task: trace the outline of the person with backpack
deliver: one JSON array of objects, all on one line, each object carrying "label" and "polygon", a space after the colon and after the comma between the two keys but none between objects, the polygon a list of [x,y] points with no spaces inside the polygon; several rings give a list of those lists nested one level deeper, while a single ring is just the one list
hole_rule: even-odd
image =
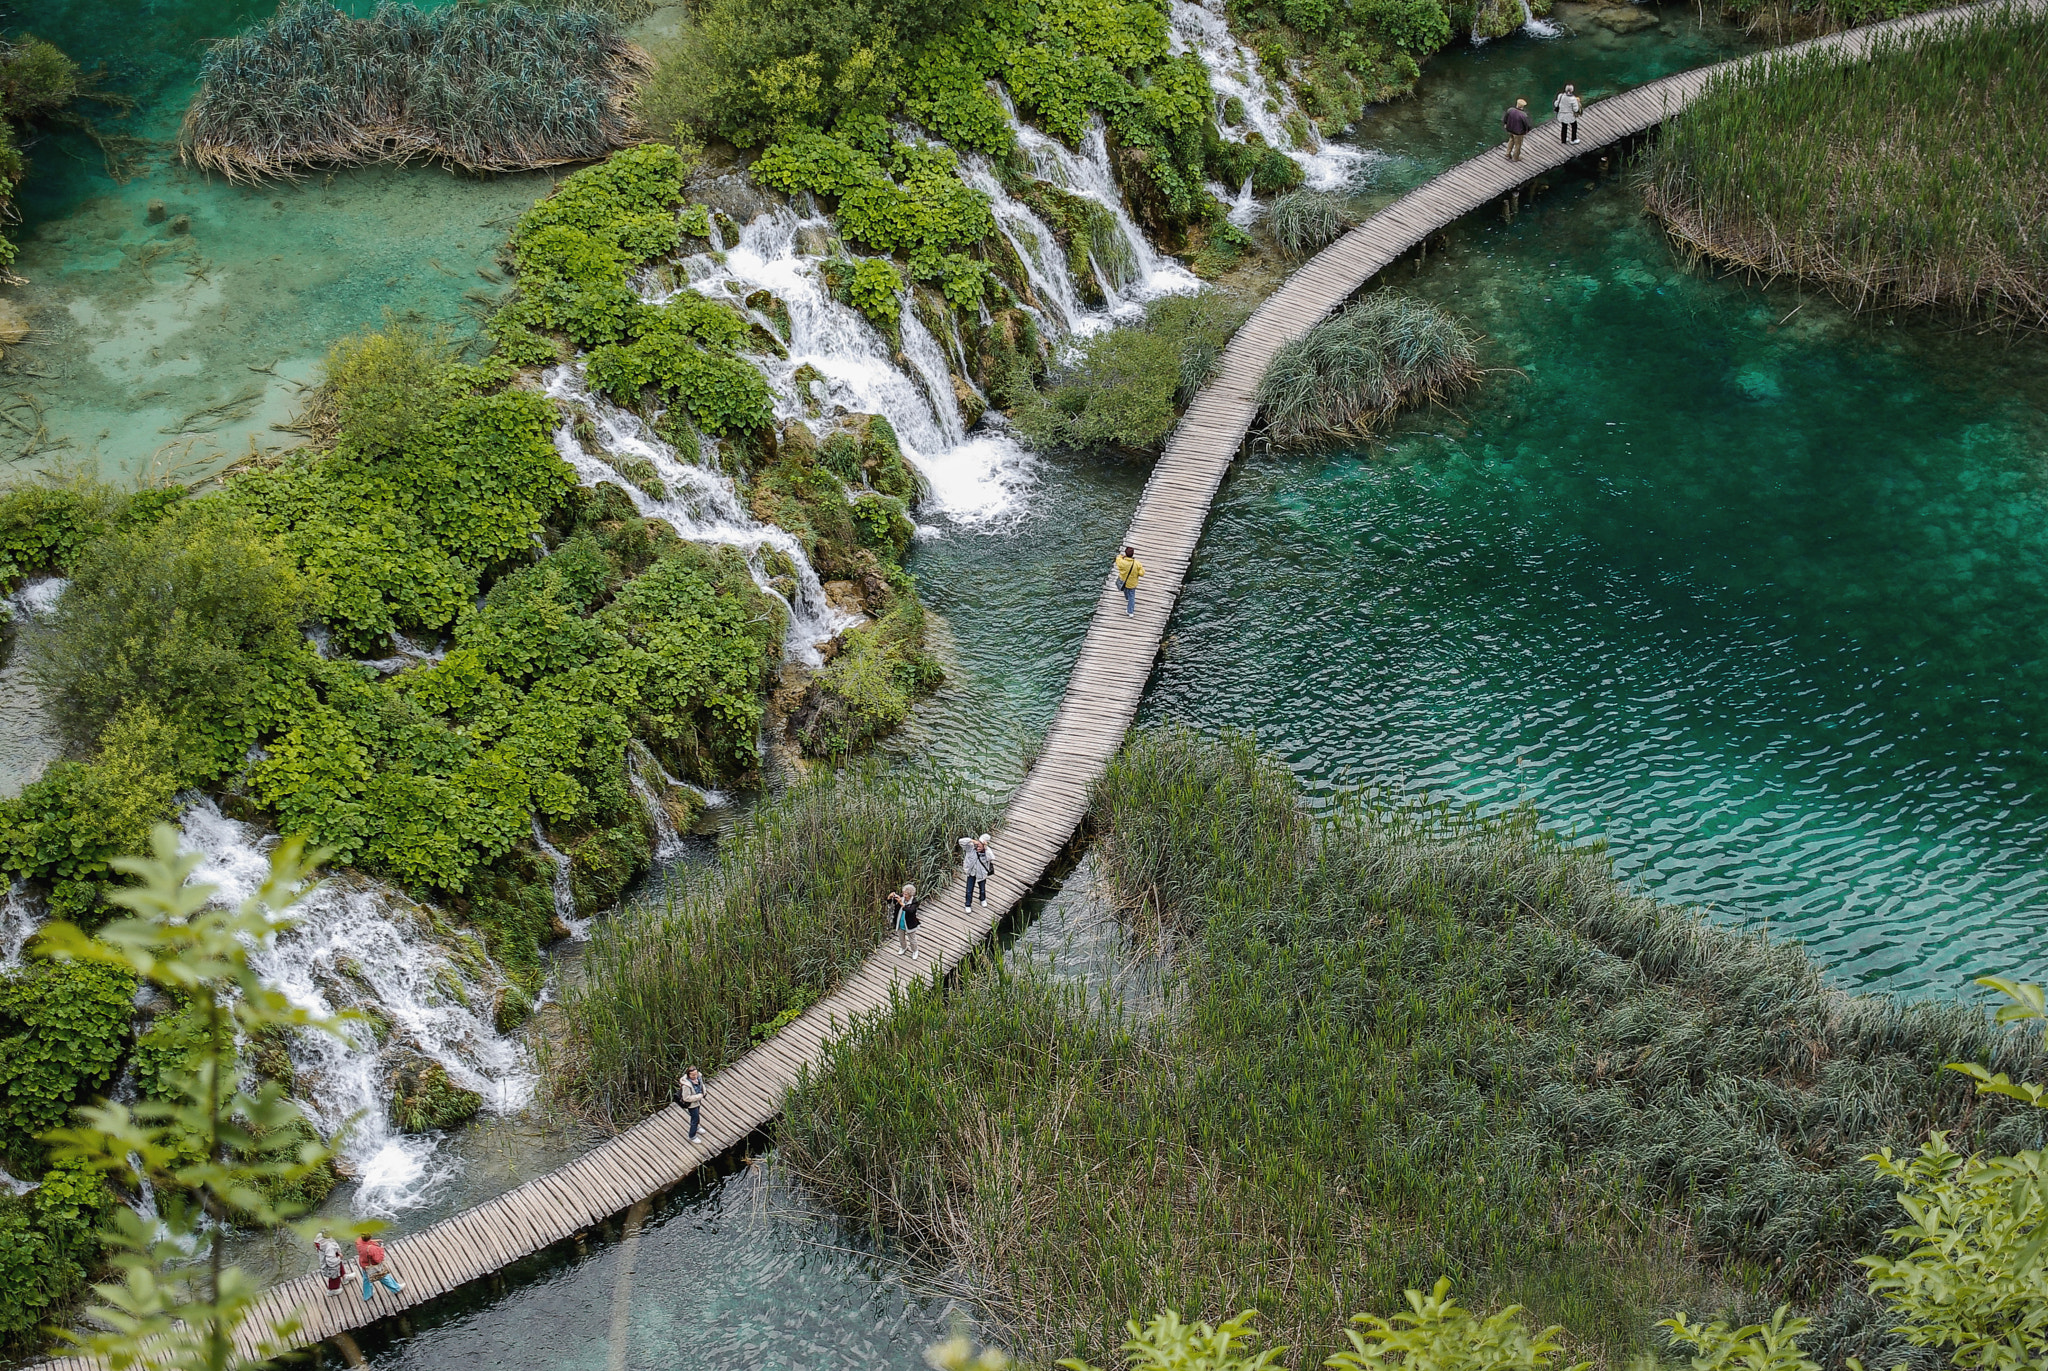
[{"label": "person with backpack", "polygon": [[674,1102],[687,1110],[689,1117],[688,1140],[694,1141],[698,1135],[701,1109],[705,1094],[705,1084],[698,1067],[692,1065],[679,1080]]},{"label": "person with backpack", "polygon": [[963,852],[963,867],[966,883],[965,908],[971,910],[975,902],[978,883],[981,901],[985,906],[987,877],[995,872],[989,834],[985,833],[977,837],[963,837],[957,841]]},{"label": "person with backpack", "polygon": [[339,1294],[345,1275],[346,1265],[341,1246],[324,1229],[315,1234],[314,1247],[319,1263],[320,1275],[326,1280],[328,1293]]},{"label": "person with backpack", "polygon": [[1533,126],[1527,113],[1527,99],[1517,98],[1514,104],[1504,113],[1502,123],[1508,134],[1506,157],[1511,161],[1522,160],[1523,139]]},{"label": "person with backpack", "polygon": [[1579,142],[1578,126],[1579,116],[1583,107],[1573,84],[1567,83],[1553,103],[1560,129],[1561,143],[1572,144]]},{"label": "person with backpack", "polygon": [[1120,556],[1115,560],[1114,567],[1117,582],[1126,599],[1127,615],[1134,616],[1136,586],[1146,571],[1138,560],[1133,546],[1125,545]]},{"label": "person with backpack", "polygon": [[360,1236],[355,1240],[359,1274],[362,1280],[362,1299],[367,1302],[373,1297],[375,1285],[381,1284],[392,1294],[402,1293],[404,1286],[388,1262],[384,1247],[370,1236]]}]

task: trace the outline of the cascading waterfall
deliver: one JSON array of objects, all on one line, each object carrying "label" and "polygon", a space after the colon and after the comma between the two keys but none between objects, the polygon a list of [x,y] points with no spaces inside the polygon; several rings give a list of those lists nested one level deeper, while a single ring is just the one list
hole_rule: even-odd
[{"label": "cascading waterfall", "polygon": [[1519,0],[1524,19],[1522,26],[1523,31],[1537,38],[1555,38],[1561,35],[1562,29],[1556,24],[1546,19],[1541,19],[1534,15],[1528,0]]},{"label": "cascading waterfall", "polygon": [[533,838],[538,849],[552,864],[552,894],[556,919],[569,929],[572,939],[580,940],[587,936],[590,920],[578,918],[574,892],[570,857],[549,843],[536,813],[530,817]]},{"label": "cascading waterfall", "polygon": [[1013,199],[984,159],[977,155],[964,158],[959,166],[964,183],[988,196],[992,215],[1000,231],[1016,253],[1036,301],[1034,313],[1043,329],[1054,335],[1086,336],[1110,325],[1109,314],[1092,312],[1082,304],[1067,268],[1066,258],[1052,230],[1027,207]]},{"label": "cascading waterfall", "polygon": [[[1308,125],[1315,147],[1298,147],[1287,127],[1287,117],[1299,112],[1286,89],[1275,92],[1268,87],[1261,72],[1259,58],[1231,32],[1220,0],[1213,5],[1187,0],[1169,0],[1169,47],[1176,54],[1193,52],[1202,58],[1219,101],[1217,128],[1225,140],[1243,142],[1247,132],[1258,132],[1268,146],[1279,149],[1303,167],[1306,186],[1334,191],[1350,184],[1361,167],[1385,157],[1367,149],[1316,141],[1312,124]],[[1247,185],[1234,199],[1227,187],[1211,186],[1211,194],[1232,208],[1233,222],[1246,222],[1257,214]],[[1234,129],[1224,124],[1220,107],[1234,97],[1242,103],[1247,129]]]},{"label": "cascading waterfall", "polygon": [[[456,1164],[441,1156],[439,1137],[399,1133],[389,1121],[387,1080],[393,1068],[412,1055],[438,1063],[456,1086],[481,1093],[488,1113],[515,1113],[530,1100],[534,1081],[524,1049],[494,1028],[495,971],[479,946],[446,946],[432,936],[427,914],[387,887],[352,875],[329,878],[289,911],[293,925],[255,950],[251,962],[262,978],[303,1008],[325,1014],[360,1009],[369,1019],[348,1024],[345,1039],[321,1033],[296,1033],[291,1050],[297,1095],[324,1136],[343,1131],[342,1160],[357,1180],[355,1212],[388,1215],[424,1202],[454,1171]],[[270,837],[222,815],[211,799],[192,803],[181,818],[181,844],[203,858],[191,881],[216,886],[216,900],[233,905],[253,895],[268,877]]]},{"label": "cascading waterfall", "polygon": [[654,860],[658,867],[664,867],[679,859],[684,851],[684,845],[670,813],[645,776],[645,757],[642,749],[634,747],[628,769],[629,781],[655,833]]},{"label": "cascading waterfall", "polygon": [[42,918],[27,897],[22,882],[16,881],[11,884],[4,901],[0,903],[0,970],[21,964],[23,948],[42,923]]}]

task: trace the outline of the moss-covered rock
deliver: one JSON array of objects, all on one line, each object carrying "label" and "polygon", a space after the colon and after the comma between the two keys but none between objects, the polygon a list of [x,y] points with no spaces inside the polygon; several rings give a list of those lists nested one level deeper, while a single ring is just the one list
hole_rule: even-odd
[{"label": "moss-covered rock", "polygon": [[653,836],[634,809],[633,819],[562,841],[560,845],[571,861],[571,887],[578,910],[587,913],[611,908],[648,863]]},{"label": "moss-covered rock", "polygon": [[483,1095],[455,1084],[439,1063],[422,1056],[407,1056],[386,1077],[389,1121],[401,1132],[415,1134],[444,1130],[470,1120],[480,1109]]},{"label": "moss-covered rock", "polygon": [[801,705],[792,713],[791,728],[806,753],[816,756],[842,756],[862,748],[905,722],[915,699],[942,684],[945,672],[925,647],[925,612],[914,595],[905,593],[879,620],[848,630],[838,641],[838,652],[813,681]]}]

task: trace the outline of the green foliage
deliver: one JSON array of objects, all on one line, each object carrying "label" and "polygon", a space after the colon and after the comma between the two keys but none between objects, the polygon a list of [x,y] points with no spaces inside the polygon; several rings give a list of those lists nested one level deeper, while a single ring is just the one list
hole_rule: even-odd
[{"label": "green foliage", "polygon": [[1738,1309],[1789,1302],[1812,1323],[1816,1361],[1890,1367],[1913,1354],[1866,1289],[1857,1258],[1885,1245],[1895,1186],[1863,1158],[1953,1128],[1956,1151],[2034,1147],[2037,1112],[1997,1096],[1973,1098],[1946,1060],[2037,1077],[2048,1052],[1966,1005],[1910,1005],[1831,991],[1799,949],[1718,928],[1617,885],[1600,851],[1566,848],[1525,814],[1489,819],[1431,808],[1356,805],[1313,817],[1286,770],[1251,747],[1167,730],[1138,734],[1096,788],[1094,881],[1144,957],[1112,1002],[1030,971],[974,968],[942,994],[908,996],[873,1027],[842,1042],[785,1107],[784,1156],[853,1213],[890,1226],[975,1283],[1030,1357],[1106,1354],[1130,1310],[1254,1308],[1303,1363],[1337,1350],[1334,1328],[1352,1309],[1397,1307],[1419,1271],[1459,1270],[1477,1308],[1516,1302],[1564,1324],[1609,1366],[1661,1345],[1647,1309],[1722,1306],[1735,1283],[1754,1291]]},{"label": "green foliage", "polygon": [[100,1176],[74,1163],[61,1163],[42,1173],[37,1188],[25,1197],[0,1192],[0,1348],[22,1353],[34,1349],[33,1335],[58,1316],[63,1307],[83,1291],[98,1262],[99,1244],[94,1231],[111,1206],[112,1198]]},{"label": "green foliage", "polygon": [[109,532],[151,522],[185,496],[182,487],[126,494],[96,483],[82,482],[57,485],[23,485],[0,494],[0,581],[41,573],[71,575],[86,547]]},{"label": "green foliage", "polygon": [[546,1074],[581,1108],[620,1126],[665,1103],[679,1074],[693,1062],[710,1071],[749,1047],[753,1026],[773,1019],[805,994],[825,994],[875,946],[884,931],[883,894],[908,882],[936,891],[957,862],[956,837],[985,828],[994,810],[966,797],[952,780],[859,769],[820,775],[765,800],[737,822],[715,871],[699,873],[661,902],[629,905],[595,927],[579,984],[565,988],[563,1059]]},{"label": "green foliage", "polygon": [[645,69],[617,14],[584,6],[512,3],[427,9],[389,3],[356,20],[323,0],[293,0],[268,20],[212,45],[201,64],[200,88],[185,119],[181,140],[200,165],[239,180],[285,175],[304,162],[387,161],[393,144],[471,171],[505,171],[587,160],[634,141],[637,130],[617,98]]},{"label": "green foliage", "polygon": [[1426,401],[1438,401],[1472,384],[1478,378],[1475,339],[1458,318],[1432,304],[1384,290],[1344,308],[1274,354],[1256,394],[1262,415],[1260,434],[1278,445],[1367,433],[1405,407]]},{"label": "green foliage", "polygon": [[[1266,1371],[1286,1349],[1274,1346],[1255,1353],[1251,1350],[1258,1336],[1252,1325],[1258,1311],[1246,1311],[1215,1326],[1205,1322],[1183,1323],[1177,1312],[1171,1311],[1156,1316],[1148,1325],[1133,1320],[1125,1326],[1130,1337],[1119,1349],[1127,1371]],[[1058,1364],[1067,1371],[1097,1371],[1079,1358],[1063,1358]]]},{"label": "green foliage", "polygon": [[118,968],[55,963],[33,957],[17,968],[0,972],[0,1162],[17,1175],[42,1170],[43,1150],[36,1137],[66,1122],[73,1107],[110,1086],[125,1049],[135,979]]},{"label": "green foliage", "polygon": [[[1473,28],[1471,5],[1440,0],[1357,0],[1343,5],[1327,0],[1232,0],[1229,10],[1234,30],[1260,55],[1262,71],[1270,85],[1287,87],[1324,138],[1334,137],[1360,117],[1367,106],[1403,94],[1420,75],[1418,61],[1445,47],[1457,33]],[[1300,148],[1306,128],[1290,130],[1289,142]],[[1548,0],[1533,0],[1535,13],[1548,13]],[[1520,9],[1511,3],[1505,7],[1519,23]]]},{"label": "green foliage", "polygon": [[301,1113],[274,1081],[252,1091],[242,1086],[235,1041],[278,1031],[340,1031],[335,1021],[316,1018],[264,983],[250,962],[250,949],[272,934],[311,872],[294,840],[282,844],[273,856],[270,877],[257,895],[234,910],[206,907],[214,889],[184,883],[201,859],[179,854],[176,831],[165,825],[154,830],[155,859],[123,858],[118,867],[140,880],[113,897],[134,915],[107,926],[95,939],[62,922],[44,931],[42,947],[59,960],[112,969],[200,1006],[208,1027],[190,1070],[178,1074],[164,1099],[81,1108],[76,1126],[49,1134],[58,1162],[116,1176],[130,1188],[152,1187],[160,1219],[153,1221],[118,1206],[105,1237],[121,1280],[95,1287],[102,1303],[86,1311],[99,1331],[71,1336],[113,1371],[142,1367],[220,1371],[253,1364],[282,1350],[290,1326],[260,1334],[253,1359],[234,1349],[233,1340],[261,1294],[256,1280],[224,1263],[221,1242],[230,1223],[274,1227],[292,1216],[292,1208],[266,1198],[265,1190],[315,1171],[328,1160]]},{"label": "green foliage", "polygon": [[282,680],[307,653],[299,631],[309,600],[308,588],[294,569],[262,536],[258,524],[230,502],[212,500],[181,503],[161,522],[114,532],[83,551],[33,669],[44,697],[68,738],[89,744],[124,710],[144,710],[178,732],[187,780],[215,779],[241,766],[244,753],[276,718]]},{"label": "green foliage", "polygon": [[842,634],[840,650],[815,681],[804,702],[792,718],[792,725],[808,753],[841,758],[903,725],[916,698],[943,683],[944,671],[925,649],[923,609],[913,596],[906,596],[883,617]]},{"label": "green foliage", "polygon": [[[1811,1320],[1789,1316],[1789,1307],[1780,1306],[1768,1324],[1759,1323],[1733,1328],[1719,1319],[1703,1327],[1689,1323],[1682,1312],[1658,1325],[1670,1330],[1673,1345],[1692,1349],[1695,1354],[1689,1359],[1692,1371],[1821,1371],[1820,1366],[1802,1353],[1797,1339],[1811,1328]],[[1860,1371],[1860,1361],[1848,1357],[1846,1365]]]},{"label": "green foliage", "polygon": [[1854,57],[1811,51],[1716,76],[1697,101],[1661,131],[1639,173],[1647,202],[1679,240],[1718,259],[1770,275],[1800,274],[1818,280],[1854,306],[1939,305],[2032,325],[2048,322],[2048,251],[2035,231],[2048,187],[2048,148],[2029,112],[2048,102],[2048,15],[1993,5],[1915,34],[1882,34]]},{"label": "green foliage", "polygon": [[[1428,1296],[1413,1288],[1405,1292],[1410,1309],[1389,1319],[1367,1314],[1353,1316],[1358,1328],[1344,1330],[1351,1349],[1332,1356],[1324,1364],[1334,1371],[1494,1371],[1543,1371],[1553,1365],[1563,1328],[1554,1325],[1533,1334],[1520,1320],[1521,1307],[1513,1304],[1481,1320],[1450,1298],[1451,1280],[1442,1276]],[[1590,1371],[1592,1362],[1579,1362],[1569,1371]]]},{"label": "green foliage", "polygon": [[565,331],[582,347],[618,340],[638,302],[626,284],[632,267],[676,248],[684,227],[676,215],[689,165],[674,147],[657,143],[630,148],[573,175],[521,217],[510,238],[521,294],[512,317],[518,324]]},{"label": "green foliage", "polygon": [[97,756],[89,762],[58,760],[16,797],[0,801],[0,867],[11,877],[42,886],[50,915],[92,925],[102,916],[102,902],[113,877],[113,859],[136,850],[154,824],[170,815],[177,794],[191,779],[180,772],[186,737],[157,718],[145,705],[124,710],[102,735]]},{"label": "green foliage", "polygon": [[855,264],[849,288],[852,305],[872,321],[885,328],[893,328],[899,318],[901,306],[900,296],[903,286],[901,275],[893,264],[882,258],[862,258]]},{"label": "green foliage", "polygon": [[[11,196],[27,171],[18,146],[14,125],[63,115],[75,97],[108,98],[88,88],[77,65],[54,45],[26,34],[12,40],[0,38],[0,223],[16,222],[19,218]],[[9,279],[6,268],[14,259],[16,248],[10,240],[0,236],[0,282]],[[82,123],[74,114],[67,121]]]},{"label": "green foliage", "polygon": [[1076,362],[1049,376],[1042,391],[1017,405],[1013,418],[1034,444],[1046,447],[1111,448],[1132,454],[1158,451],[1247,311],[1235,299],[1212,291],[1197,295],[1164,297],[1148,305],[1143,325],[1100,333],[1088,340]]},{"label": "green foliage", "polygon": [[457,1086],[438,1062],[425,1059],[406,1063],[386,1081],[390,1094],[387,1107],[391,1123],[402,1132],[415,1134],[439,1131],[467,1122],[481,1107],[484,1098],[480,1093]]}]

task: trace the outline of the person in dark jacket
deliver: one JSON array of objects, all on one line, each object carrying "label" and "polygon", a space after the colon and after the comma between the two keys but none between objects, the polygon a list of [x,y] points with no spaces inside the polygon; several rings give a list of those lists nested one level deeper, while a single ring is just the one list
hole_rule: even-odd
[{"label": "person in dark jacket", "polygon": [[1518,98],[1503,116],[1503,125],[1508,135],[1506,160],[1521,161],[1523,141],[1532,126],[1528,115],[1526,99]]}]

